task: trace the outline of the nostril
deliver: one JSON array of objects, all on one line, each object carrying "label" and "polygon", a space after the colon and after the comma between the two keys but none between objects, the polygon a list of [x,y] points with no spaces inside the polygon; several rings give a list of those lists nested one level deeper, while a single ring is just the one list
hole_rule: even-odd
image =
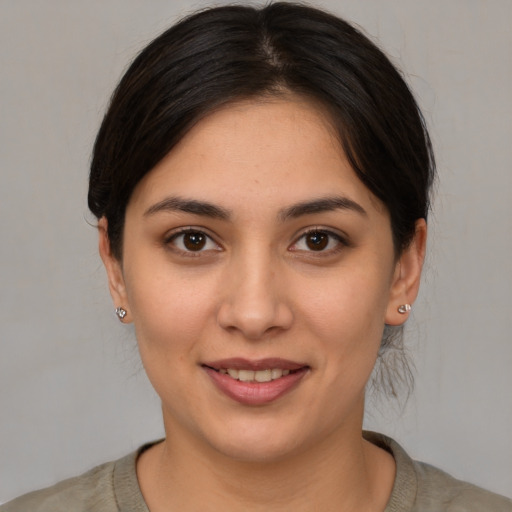
[{"label": "nostril", "polygon": [[257,340],[271,336],[291,326],[293,318],[287,293],[288,288],[283,281],[284,277],[277,274],[274,270],[275,266],[267,253],[261,254],[261,247],[246,247],[227,270],[222,291],[218,301],[217,320],[219,325],[231,334],[237,333],[249,340]]}]

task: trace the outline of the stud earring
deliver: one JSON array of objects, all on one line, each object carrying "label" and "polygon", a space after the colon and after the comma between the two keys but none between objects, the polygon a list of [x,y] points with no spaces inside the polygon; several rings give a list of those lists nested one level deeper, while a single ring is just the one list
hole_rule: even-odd
[{"label": "stud earring", "polygon": [[118,317],[121,322],[127,314],[127,312],[124,308],[120,307],[115,308],[115,312]]},{"label": "stud earring", "polygon": [[397,310],[400,314],[404,314],[408,313],[411,309],[411,305],[409,304],[403,304],[398,307]]}]

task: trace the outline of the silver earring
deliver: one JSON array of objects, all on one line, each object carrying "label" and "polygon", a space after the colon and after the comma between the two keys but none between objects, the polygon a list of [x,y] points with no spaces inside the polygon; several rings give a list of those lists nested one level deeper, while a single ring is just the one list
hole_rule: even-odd
[{"label": "silver earring", "polygon": [[127,314],[127,312],[124,308],[120,307],[115,308],[115,312],[119,319],[120,320],[122,321]]},{"label": "silver earring", "polygon": [[408,313],[411,309],[411,305],[409,304],[403,304],[398,307],[397,310],[400,314],[404,314]]}]

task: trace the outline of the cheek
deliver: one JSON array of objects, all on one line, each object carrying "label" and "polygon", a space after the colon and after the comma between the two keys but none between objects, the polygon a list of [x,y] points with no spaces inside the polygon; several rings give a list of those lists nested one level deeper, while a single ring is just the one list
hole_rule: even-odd
[{"label": "cheek", "polygon": [[201,335],[212,321],[215,292],[215,279],[210,276],[193,276],[189,273],[173,271],[169,265],[139,265],[136,277],[127,270],[127,293],[142,357],[157,353],[161,357],[176,357],[178,351],[186,352],[194,350],[194,343],[201,339]]},{"label": "cheek", "polygon": [[198,389],[190,385],[190,380],[194,375],[194,362],[200,361],[200,351],[210,344],[214,345],[207,335],[211,332],[212,310],[212,291],[213,285],[203,282],[201,286],[189,278],[178,274],[166,275],[162,272],[152,272],[145,275],[138,271],[136,280],[132,280],[128,292],[130,305],[133,309],[133,320],[141,359],[147,375],[163,404],[172,409],[172,415],[178,416],[190,406],[189,402],[199,402],[200,397],[196,395]]},{"label": "cheek", "polygon": [[373,368],[381,342],[389,293],[389,282],[387,278],[382,278],[382,273],[376,270],[380,267],[366,267],[364,271],[355,271],[353,267],[350,273],[331,278],[318,287],[310,294],[302,292],[303,315],[307,324],[307,330],[316,338],[319,345],[319,363],[325,370],[331,385],[338,387],[355,386],[362,389]]},{"label": "cheek", "polygon": [[384,327],[384,323],[389,295],[389,280],[381,277],[380,272],[372,271],[371,266],[361,271],[353,271],[331,276],[318,285],[297,291],[310,322],[315,325],[315,330],[320,333],[324,333],[329,339],[333,336],[340,336],[341,340],[354,338],[353,341],[365,342],[365,337],[359,337],[364,333],[380,333]]}]

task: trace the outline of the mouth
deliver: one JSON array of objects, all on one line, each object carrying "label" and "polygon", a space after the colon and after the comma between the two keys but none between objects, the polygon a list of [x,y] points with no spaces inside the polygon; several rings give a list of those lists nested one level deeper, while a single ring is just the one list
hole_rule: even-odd
[{"label": "mouth", "polygon": [[213,370],[225,375],[227,375],[233,379],[243,382],[256,382],[260,383],[269,382],[281,378],[299,370],[291,370],[279,368],[266,369],[262,370],[253,370],[229,368],[223,368],[217,369],[209,367]]},{"label": "mouth", "polygon": [[307,365],[281,359],[247,360],[239,358],[205,363],[201,365],[219,390],[230,398],[245,405],[262,405],[273,401],[295,388],[311,368]]}]

